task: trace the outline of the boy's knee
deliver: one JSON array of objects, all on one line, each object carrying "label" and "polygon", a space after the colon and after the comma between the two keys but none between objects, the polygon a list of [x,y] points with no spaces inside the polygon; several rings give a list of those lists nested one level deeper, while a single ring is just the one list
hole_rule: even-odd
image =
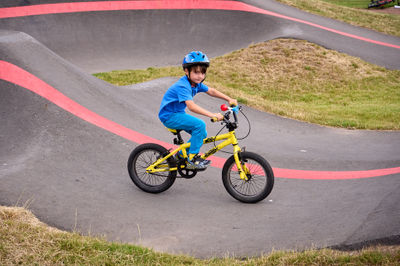
[{"label": "boy's knee", "polygon": [[196,126],[196,131],[206,136],[207,135],[206,128],[206,123],[202,120],[199,119],[199,123]]},{"label": "boy's knee", "polygon": [[203,135],[203,137],[204,139],[207,135],[206,127],[206,123],[202,120],[201,119],[201,124],[200,129]]},{"label": "boy's knee", "polygon": [[206,123],[202,120],[200,120],[200,123],[199,123],[201,127],[201,129],[206,130]]}]

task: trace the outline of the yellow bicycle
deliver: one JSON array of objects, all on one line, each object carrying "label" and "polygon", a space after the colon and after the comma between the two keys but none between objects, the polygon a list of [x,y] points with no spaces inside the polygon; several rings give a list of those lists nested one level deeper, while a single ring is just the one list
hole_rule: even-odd
[{"label": "yellow bicycle", "polygon": [[[255,153],[245,151],[240,148],[238,144],[238,140],[235,134],[235,129],[238,128],[238,122],[237,113],[242,111],[242,107],[238,106],[234,107],[229,107],[222,105],[221,110],[225,112],[222,122],[224,128],[228,129],[228,133],[215,136],[204,139],[204,144],[214,143],[214,147],[201,156],[205,159],[220,150],[229,145],[233,145],[233,155],[228,158],[224,164],[222,171],[222,178],[224,186],[227,191],[231,196],[240,201],[246,203],[255,203],[264,199],[271,193],[274,183],[274,175],[271,167],[267,161],[261,156]],[[189,179],[194,177],[199,170],[187,169],[186,164],[188,155],[186,151],[190,147],[190,143],[184,143],[179,130],[169,129],[175,136],[173,143],[180,146],[171,151],[160,145],[153,143],[147,143],[137,146],[131,153],[128,160],[128,171],[132,180],[141,190],[151,193],[160,193],[170,188],[174,183],[178,173],[181,177]],[[233,121],[231,121],[231,115],[233,115]],[[223,141],[217,145],[217,141]],[[178,151],[182,151],[179,156]]]}]

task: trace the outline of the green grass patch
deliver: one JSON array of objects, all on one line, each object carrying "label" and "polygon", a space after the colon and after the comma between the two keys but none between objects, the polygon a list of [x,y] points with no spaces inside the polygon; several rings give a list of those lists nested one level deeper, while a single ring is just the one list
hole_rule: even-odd
[{"label": "green grass patch", "polygon": [[276,251],[257,258],[244,258],[238,259],[230,257],[223,258],[199,259],[182,255],[173,255],[157,252],[147,248],[123,243],[109,242],[102,238],[83,236],[77,233],[72,233],[61,231],[43,224],[29,211],[23,208],[0,206],[0,265],[398,265],[400,261],[400,246],[375,246],[358,251],[344,252],[329,249],[317,250],[310,250],[302,252],[284,252]]},{"label": "green grass patch", "polygon": [[[217,58],[212,59],[207,76],[206,84],[238,99],[242,103],[256,108],[260,110],[295,119],[328,126],[363,129],[373,129],[396,130],[400,129],[400,71],[393,71],[365,62],[358,58],[332,51],[306,41],[285,39],[277,39],[248,47]],[[114,84],[125,85],[149,80],[165,76],[179,76],[183,75],[182,67],[164,67],[166,68],[125,71],[115,71],[108,73],[96,74],[96,76]]]},{"label": "green grass patch", "polygon": [[363,9],[367,8],[371,1],[369,0],[322,0],[322,1],[338,5],[343,6],[355,8],[363,8]]},{"label": "green grass patch", "polygon": [[157,68],[150,67],[144,70],[126,71],[115,71],[93,74],[95,76],[108,82],[116,85],[121,86],[139,83],[163,77],[170,76],[177,76],[182,75],[182,68],[175,67],[171,67]]},{"label": "green grass patch", "polygon": [[276,0],[278,1],[291,6],[304,10],[308,12],[342,21],[354,25],[374,30],[380,32],[400,37],[400,16],[395,14],[387,14],[374,12],[367,9],[368,5],[371,2],[367,0],[361,1],[363,0],[311,0]]}]

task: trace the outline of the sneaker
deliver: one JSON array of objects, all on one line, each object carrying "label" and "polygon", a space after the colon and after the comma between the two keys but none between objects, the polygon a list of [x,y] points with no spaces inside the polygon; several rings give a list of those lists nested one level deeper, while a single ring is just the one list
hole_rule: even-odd
[{"label": "sneaker", "polygon": [[198,155],[196,155],[192,160],[188,160],[188,162],[186,168],[188,169],[199,170],[203,170],[207,168],[207,167],[211,162],[210,160],[206,160],[202,158]]},{"label": "sneaker", "polygon": [[211,162],[211,160],[207,160],[202,158],[201,157],[198,153],[193,159],[194,159],[198,160],[202,162],[206,165],[208,166]]}]

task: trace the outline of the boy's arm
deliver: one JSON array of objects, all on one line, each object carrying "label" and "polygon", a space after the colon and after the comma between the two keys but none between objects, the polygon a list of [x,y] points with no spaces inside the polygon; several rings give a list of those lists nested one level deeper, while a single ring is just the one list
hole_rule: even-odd
[{"label": "boy's arm", "polygon": [[192,100],[189,100],[185,101],[187,108],[192,112],[206,116],[212,118],[217,118],[219,121],[223,119],[223,116],[219,113],[212,113],[198,105]]},{"label": "boy's arm", "polygon": [[233,99],[221,92],[216,89],[209,87],[208,91],[206,93],[211,96],[225,100],[231,105],[237,106],[238,104],[237,100],[235,99]]}]

